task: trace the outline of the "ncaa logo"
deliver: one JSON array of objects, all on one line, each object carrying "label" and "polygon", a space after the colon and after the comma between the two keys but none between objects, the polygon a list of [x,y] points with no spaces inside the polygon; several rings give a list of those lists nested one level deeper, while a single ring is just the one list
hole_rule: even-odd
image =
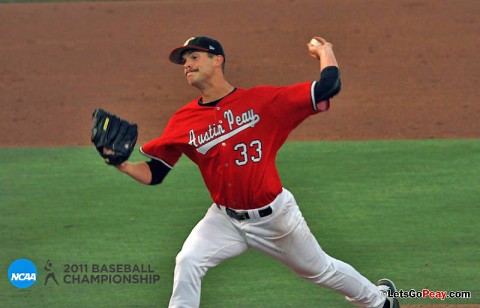
[{"label": "ncaa logo", "polygon": [[27,288],[33,285],[37,280],[37,271],[36,267],[33,262],[27,259],[18,259],[13,262],[10,266],[8,270],[8,276],[10,281],[12,285],[18,288],[23,288],[21,289]]}]

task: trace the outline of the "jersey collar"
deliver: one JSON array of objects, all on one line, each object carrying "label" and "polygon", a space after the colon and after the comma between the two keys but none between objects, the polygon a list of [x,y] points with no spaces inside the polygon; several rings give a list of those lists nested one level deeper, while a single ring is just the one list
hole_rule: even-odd
[{"label": "jersey collar", "polygon": [[216,106],[222,99],[231,94],[237,90],[237,88],[234,88],[233,90],[223,97],[217,100],[204,104],[202,104],[202,98],[201,96],[198,100],[198,105],[204,107],[209,107]]}]

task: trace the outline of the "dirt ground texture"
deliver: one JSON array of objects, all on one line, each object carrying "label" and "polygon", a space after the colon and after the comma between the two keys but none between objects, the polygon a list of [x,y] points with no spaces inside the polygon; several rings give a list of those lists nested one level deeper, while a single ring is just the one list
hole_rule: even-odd
[{"label": "dirt ground texture", "polygon": [[310,118],[294,131],[290,140],[346,140],[444,138],[480,138],[480,105],[478,101],[480,73],[480,0],[449,1],[385,0],[358,1],[354,0],[257,0],[188,1],[163,1],[0,4],[0,147],[90,145],[91,112],[99,106],[140,124],[139,145],[160,135],[168,119],[174,111],[199,94],[187,84],[181,66],[170,63],[166,57],[172,49],[193,35],[209,35],[221,41],[227,54],[226,77],[233,85],[244,88],[262,84],[283,85],[318,79],[318,64],[308,56],[305,44],[313,35],[320,35],[332,42],[341,68],[343,88],[329,112]]}]

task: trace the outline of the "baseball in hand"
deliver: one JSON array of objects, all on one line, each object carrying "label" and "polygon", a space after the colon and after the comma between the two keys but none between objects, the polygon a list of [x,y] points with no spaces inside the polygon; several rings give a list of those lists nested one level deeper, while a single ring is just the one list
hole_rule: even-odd
[{"label": "baseball in hand", "polygon": [[314,38],[313,37],[310,41],[310,44],[315,46],[320,45],[321,45],[321,42]]}]

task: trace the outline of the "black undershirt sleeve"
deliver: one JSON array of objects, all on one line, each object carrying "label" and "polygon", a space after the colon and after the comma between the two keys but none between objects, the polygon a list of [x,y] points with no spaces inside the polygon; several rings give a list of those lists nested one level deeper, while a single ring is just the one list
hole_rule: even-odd
[{"label": "black undershirt sleeve", "polygon": [[152,179],[150,185],[156,185],[161,183],[171,169],[167,166],[161,162],[153,159],[147,162],[149,166],[152,175]]},{"label": "black undershirt sleeve", "polygon": [[341,88],[341,82],[340,75],[338,67],[334,66],[328,66],[321,71],[319,81],[316,82],[314,86],[314,98],[316,103],[328,100],[339,93]]}]

